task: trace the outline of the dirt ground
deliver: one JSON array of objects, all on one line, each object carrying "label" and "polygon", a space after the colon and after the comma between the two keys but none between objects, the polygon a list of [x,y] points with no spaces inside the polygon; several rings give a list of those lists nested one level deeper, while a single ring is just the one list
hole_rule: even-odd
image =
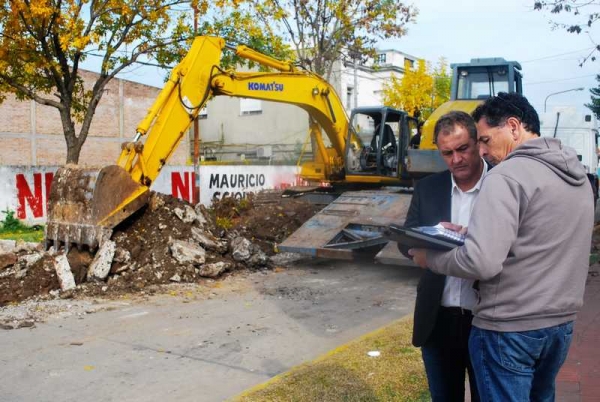
[{"label": "dirt ground", "polygon": [[[94,253],[86,249],[71,248],[67,257],[77,288],[62,292],[53,263],[54,257],[47,253],[23,251],[17,252],[17,262],[11,266],[0,267],[0,306],[34,297],[42,299],[59,297],[64,298],[91,296],[101,296],[114,297],[139,292],[150,294],[160,291],[162,285],[173,283],[201,283],[211,277],[230,275],[240,270],[265,269],[273,268],[267,257],[274,255],[278,244],[317,212],[321,207],[293,199],[282,199],[278,193],[266,192],[240,200],[228,198],[215,202],[210,208],[192,205],[183,200],[157,193],[153,194],[149,204],[116,227],[111,238],[115,243],[116,249],[108,277],[102,281],[88,278],[88,269],[94,257]],[[188,244],[201,244],[205,252],[205,261],[201,264],[182,260],[175,255],[173,244],[179,241]],[[235,256],[232,242],[241,237],[249,240],[249,258]],[[204,273],[204,267],[217,264],[225,269],[217,275]],[[33,263],[30,256],[38,254],[42,257]]]}]

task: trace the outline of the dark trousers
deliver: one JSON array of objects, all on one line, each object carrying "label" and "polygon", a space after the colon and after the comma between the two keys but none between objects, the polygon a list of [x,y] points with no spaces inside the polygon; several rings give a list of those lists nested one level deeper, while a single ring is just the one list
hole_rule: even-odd
[{"label": "dark trousers", "polygon": [[464,401],[465,391],[465,373],[468,372],[471,395],[471,402],[479,401],[475,378],[469,356],[468,342],[471,328],[472,316],[469,311],[458,308],[450,308],[440,307],[434,328],[426,343],[422,348],[422,353],[428,380],[431,396],[433,402],[459,402]]}]

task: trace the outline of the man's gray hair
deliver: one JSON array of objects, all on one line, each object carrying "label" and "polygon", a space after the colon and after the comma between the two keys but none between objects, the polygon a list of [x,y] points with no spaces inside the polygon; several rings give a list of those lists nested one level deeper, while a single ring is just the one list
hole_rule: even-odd
[{"label": "man's gray hair", "polygon": [[477,131],[474,120],[468,113],[461,111],[452,111],[445,114],[436,122],[434,129],[434,143],[437,143],[438,137],[440,133],[448,134],[454,131],[456,126],[460,126],[466,129],[470,138],[477,142]]}]

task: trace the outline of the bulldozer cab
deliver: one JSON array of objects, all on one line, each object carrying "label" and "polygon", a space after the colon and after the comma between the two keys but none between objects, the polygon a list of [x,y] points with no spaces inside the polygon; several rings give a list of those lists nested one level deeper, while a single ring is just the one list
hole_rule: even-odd
[{"label": "bulldozer cab", "polygon": [[399,178],[406,169],[403,165],[409,140],[409,118],[406,112],[401,111],[387,107],[355,108],[351,114],[346,151],[346,175],[354,175],[365,176],[365,182],[371,181],[367,177],[376,177]]},{"label": "bulldozer cab", "polygon": [[515,61],[507,61],[503,58],[495,57],[493,58],[476,58],[467,63],[451,64],[452,74],[450,100],[437,108],[424,123],[419,151],[411,150],[408,155],[408,165],[415,174],[423,174],[437,172],[446,168],[439,157],[433,134],[435,125],[439,118],[451,111],[459,110],[471,114],[479,104],[501,92],[522,94],[522,80],[521,65]]},{"label": "bulldozer cab", "polygon": [[522,82],[521,65],[515,61],[507,61],[503,58],[480,58],[472,60],[468,63],[452,64],[451,67],[453,71],[451,89],[451,100],[484,100],[501,92],[513,92],[522,93]]}]

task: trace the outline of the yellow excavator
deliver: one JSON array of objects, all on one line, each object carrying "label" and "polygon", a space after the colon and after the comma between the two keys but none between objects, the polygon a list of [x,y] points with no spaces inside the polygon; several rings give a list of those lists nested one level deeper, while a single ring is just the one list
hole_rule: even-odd
[{"label": "yellow excavator", "polygon": [[[48,207],[48,219],[46,229],[46,246],[86,245],[93,249],[111,236],[114,227],[147,203],[150,187],[207,101],[213,97],[223,95],[293,104],[305,110],[310,118],[310,135],[316,147],[313,160],[302,165],[301,177],[309,182],[351,185],[361,188],[379,186],[411,186],[414,180],[425,175],[445,168],[427,131],[434,123],[425,123],[420,149],[409,149],[410,138],[418,124],[403,111],[385,107],[356,108],[349,118],[341,101],[331,85],[321,77],[311,72],[297,68],[292,62],[278,60],[244,46],[230,46],[221,38],[200,36],[195,39],[188,53],[173,70],[170,77],[145,117],[138,126],[133,141],[122,144],[122,151],[115,165],[107,166],[100,170],[84,169],[70,164],[58,170],[52,184]],[[219,67],[224,49],[234,51],[237,56],[250,60],[276,71],[270,72],[240,72]],[[466,102],[464,108],[472,110],[479,101],[456,99],[452,102]],[[323,131],[329,140],[330,145],[324,142]]]},{"label": "yellow excavator", "polygon": [[[397,137],[402,133],[407,133],[408,118],[406,113],[388,108],[371,109],[356,113],[356,126],[351,128],[344,107],[332,86],[318,75],[298,68],[291,62],[277,60],[244,46],[228,46],[223,39],[214,37],[196,37],[186,57],[173,69],[170,77],[145,117],[138,126],[133,141],[124,143],[116,165],[107,166],[100,170],[84,169],[71,165],[59,169],[52,184],[49,201],[46,231],[46,246],[88,245],[93,249],[110,236],[115,226],[148,202],[149,188],[184,136],[195,118],[211,97],[225,95],[293,104],[305,110],[310,117],[311,124],[309,128],[316,151],[314,160],[303,164],[301,174],[304,179],[314,183],[331,182],[350,182],[372,184],[394,184],[399,182]],[[277,71],[271,72],[240,72],[222,69],[219,65],[222,53],[227,47],[239,56]],[[345,152],[351,160],[350,169],[346,171]],[[375,139],[384,137],[387,142],[384,146]],[[325,144],[322,131],[328,136],[330,145]],[[373,133],[376,128],[381,135]],[[367,138],[369,146],[363,145]]]}]

